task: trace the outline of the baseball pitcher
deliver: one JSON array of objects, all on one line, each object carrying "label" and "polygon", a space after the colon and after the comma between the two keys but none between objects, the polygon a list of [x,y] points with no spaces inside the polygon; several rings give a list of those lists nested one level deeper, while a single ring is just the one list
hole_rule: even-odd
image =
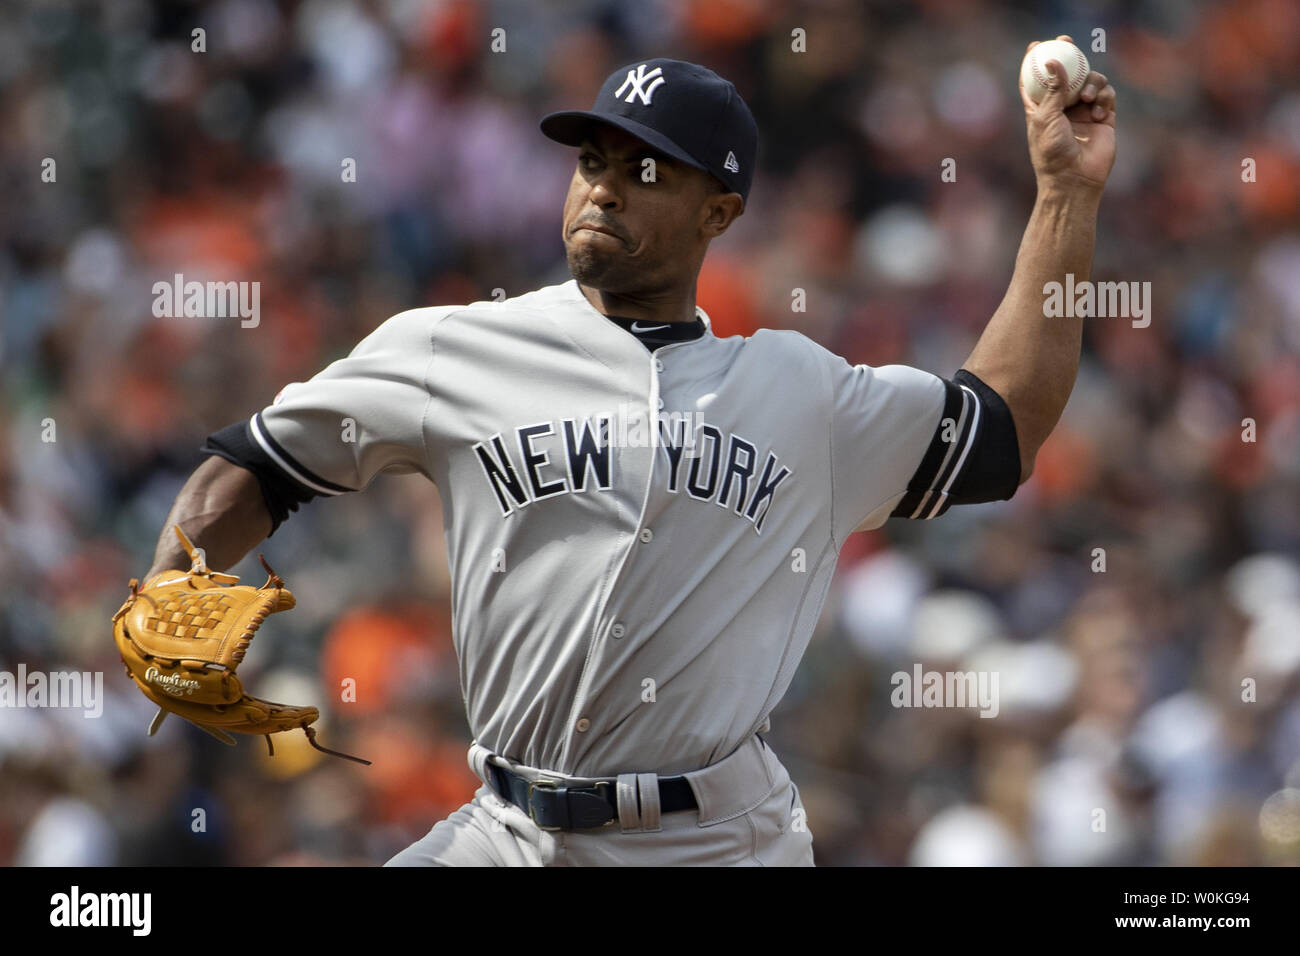
[{"label": "baseball pitcher", "polygon": [[[1038,193],[1006,295],[963,367],[948,379],[912,367],[851,365],[797,332],[761,330],[751,337],[717,337],[696,301],[696,280],[709,246],[744,212],[755,170],[758,127],[734,85],[699,65],[656,58],[619,68],[602,86],[592,110],[548,114],[541,132],[579,150],[560,225],[572,280],[505,300],[412,309],[389,318],[344,357],[305,382],[290,384],[263,410],[208,437],[206,459],[179,493],[159,542],[154,566],[115,619],[115,634],[131,675],[159,706],[222,736],[308,730],[318,713],[246,695],[233,672],[264,616],[294,603],[275,571],[259,589],[222,574],[308,500],[363,491],[380,472],[421,473],[440,488],[452,580],[454,640],[472,743],[467,759],[483,783],[471,800],[390,861],[389,865],[812,865],[813,841],[796,785],[762,736],[805,651],[847,535],[893,518],[934,519],[953,505],[1007,499],[1031,473],[1036,454],[1062,413],[1078,368],[1082,320],[1044,317],[1043,285],[1066,275],[1089,278],[1098,203],[1114,157],[1115,92],[1103,74],[1089,73],[1079,104],[1064,109],[1061,64],[1052,62],[1055,87],[1036,105],[1022,93]],[[343,419],[355,421],[355,441],[340,440]]]}]

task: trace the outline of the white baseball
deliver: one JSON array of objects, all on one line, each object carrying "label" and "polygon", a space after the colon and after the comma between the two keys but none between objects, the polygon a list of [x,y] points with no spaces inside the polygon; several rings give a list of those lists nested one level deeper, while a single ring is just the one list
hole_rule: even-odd
[{"label": "white baseball", "polygon": [[1064,104],[1066,108],[1077,102],[1090,68],[1086,57],[1078,47],[1068,41],[1050,40],[1038,44],[1025,55],[1021,70],[1021,82],[1031,101],[1038,104],[1047,91],[1051,77],[1046,66],[1047,61],[1055,59],[1064,66],[1068,80]]}]

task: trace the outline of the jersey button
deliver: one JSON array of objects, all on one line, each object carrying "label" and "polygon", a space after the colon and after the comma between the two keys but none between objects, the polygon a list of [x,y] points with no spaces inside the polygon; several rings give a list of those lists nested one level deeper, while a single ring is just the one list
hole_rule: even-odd
[{"label": "jersey button", "polygon": [[615,622],[610,629],[611,636],[616,639],[620,639],[625,636],[626,632],[625,625],[621,622]]},{"label": "jersey button", "polygon": [[653,531],[649,528],[643,528],[639,533],[639,539],[644,543],[649,543],[653,538]]},{"label": "jersey button", "polygon": [[664,365],[662,361],[658,359],[654,359],[654,367],[657,372],[664,372]]},{"label": "jersey button", "polygon": [[663,409],[665,404],[664,400],[661,398],[659,398],[657,403],[658,409]]},{"label": "jersey button", "polygon": [[590,720],[584,717],[579,719],[576,723],[577,732],[584,733],[590,728]]}]

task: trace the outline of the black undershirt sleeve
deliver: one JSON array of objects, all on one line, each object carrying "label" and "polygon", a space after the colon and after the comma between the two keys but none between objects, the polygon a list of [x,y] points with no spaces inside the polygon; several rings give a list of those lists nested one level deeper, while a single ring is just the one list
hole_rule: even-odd
[{"label": "black undershirt sleeve", "polygon": [[927,519],[943,515],[951,504],[971,504],[1012,498],[1019,485],[1021,463],[1015,426],[1010,411],[999,394],[969,371],[961,369],[949,380],[945,380],[945,406],[935,434],[903,497],[892,513],[896,517]]},{"label": "black undershirt sleeve", "polygon": [[272,520],[272,534],[288,517],[290,511],[297,511],[299,505],[319,496],[315,492],[286,475],[252,438],[248,420],[230,425],[210,435],[200,450],[207,455],[216,455],[251,472],[257,479],[269,514]]}]

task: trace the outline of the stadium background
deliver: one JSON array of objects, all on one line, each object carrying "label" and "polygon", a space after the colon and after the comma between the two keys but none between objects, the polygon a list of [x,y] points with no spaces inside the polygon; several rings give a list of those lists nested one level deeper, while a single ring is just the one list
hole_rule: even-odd
[{"label": "stadium background", "polygon": [[[1120,90],[1119,156],[1101,211],[1093,278],[1153,283],[1152,323],[1090,319],[1076,392],[1031,481],[1011,502],[959,509],[929,525],[896,521],[850,540],[819,630],[768,737],[802,788],[820,864],[1266,864],[1300,862],[1300,7],[1282,0],[1213,3],[757,2],[389,2],[358,0],[63,3],[18,0],[0,11],[0,670],[102,670],[107,698],[100,720],[63,710],[0,709],[0,863],[379,864],[465,800],[475,787],[449,629],[448,587],[436,490],[418,478],[381,477],[366,493],[307,505],[263,549],[300,599],[298,609],[269,621],[240,675],[263,697],[324,705],[324,742],[374,760],[371,769],[323,758],[282,735],[272,760],[255,737],[231,751],[174,719],[156,739],[143,736],[152,709],[123,676],[107,621],[150,560],[166,511],[209,432],[249,414],[338,357],[387,316],[409,307],[512,295],[566,278],[558,220],[574,155],[536,132],[543,111],[586,105],[615,66],[657,54],[701,61],[736,82],[759,118],[761,167],[747,212],[708,256],[699,296],[720,334],[794,327],[857,363],[910,363],[947,376],[959,366],[1003,293],[1034,194],[1015,76],[1026,42],[1069,32]],[[890,674],[914,665],[997,670],[1001,713],[892,708]],[[261,282],[261,322],[152,317],[152,283],[185,277]],[[357,679],[358,701],[338,703],[340,680]],[[341,182],[341,158],[357,160],[357,183]],[[940,182],[940,162],[956,158],[957,182]],[[57,159],[57,182],[40,181],[43,158]],[[808,53],[791,52],[792,29],[806,30]],[[1090,52],[1093,28],[1105,28],[1107,53]],[[791,312],[792,289],[806,289],[807,313]],[[492,28],[505,28],[506,52],[490,52]],[[190,51],[192,28],[206,30],[206,53]],[[1241,181],[1245,157],[1257,162],[1258,182]],[[234,569],[259,584],[255,556]],[[1257,680],[1257,701],[1241,701],[1245,677]],[[1242,441],[1243,418],[1256,421],[1257,442]]]}]

